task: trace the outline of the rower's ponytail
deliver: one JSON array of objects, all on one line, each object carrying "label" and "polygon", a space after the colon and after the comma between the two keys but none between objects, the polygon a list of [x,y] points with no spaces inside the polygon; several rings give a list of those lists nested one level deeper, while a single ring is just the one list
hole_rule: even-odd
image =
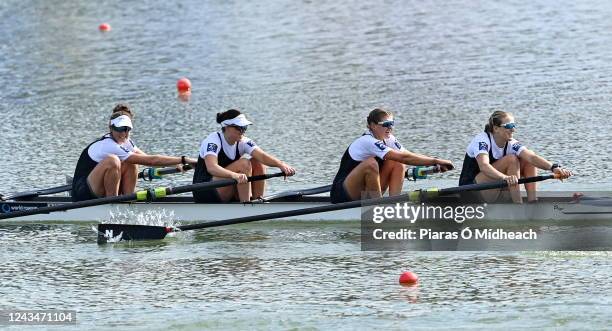
[{"label": "rower's ponytail", "polygon": [[133,112],[130,109],[128,105],[119,103],[115,106],[112,112],[111,119],[110,117],[111,120],[118,117],[122,115],[126,115],[127,116],[131,119],[133,120],[134,116]]},{"label": "rower's ponytail", "polygon": [[500,126],[505,118],[509,116],[512,116],[512,113],[503,111],[494,111],[489,118],[488,122],[485,126],[485,132],[492,133],[493,131],[493,127],[498,126]]},{"label": "rower's ponytail", "polygon": [[232,119],[242,114],[241,113],[239,110],[233,109],[229,109],[229,110],[219,113],[216,114],[216,120],[219,124],[224,121],[227,120]]}]

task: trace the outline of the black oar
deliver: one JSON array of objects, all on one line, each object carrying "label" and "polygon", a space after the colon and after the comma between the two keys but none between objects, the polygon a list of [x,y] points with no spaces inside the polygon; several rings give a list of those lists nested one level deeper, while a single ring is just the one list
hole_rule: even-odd
[{"label": "black oar", "polygon": [[[276,200],[280,199],[293,198],[298,198],[304,196],[319,194],[329,192],[331,189],[332,185],[327,185],[323,186],[307,189],[299,190],[292,190],[269,195],[260,199],[263,202],[267,202]],[[441,169],[439,165],[433,166],[418,166],[410,168],[405,171],[405,178],[416,181],[416,179],[425,179],[428,175],[441,172]]]},{"label": "black oar", "polygon": [[5,201],[9,200],[22,199],[27,199],[43,195],[47,195],[64,192],[71,190],[73,184],[68,184],[46,189],[42,189],[15,193],[6,195],[7,196],[1,195],[0,200]]},{"label": "black oar", "polygon": [[[418,202],[433,198],[440,196],[445,196],[463,192],[484,190],[502,188],[507,187],[507,183],[503,181],[487,183],[466,185],[442,189],[416,190],[407,193],[395,196],[333,204],[315,207],[280,212],[249,216],[245,217],[179,226],[175,228],[171,227],[142,225],[110,224],[98,224],[98,243],[105,243],[112,238],[122,240],[144,240],[163,239],[169,232],[192,230],[257,221],[296,216],[376,205],[410,201],[411,202]],[[519,179],[519,184],[535,182],[556,178],[560,178],[557,174],[538,176]]]},{"label": "black oar", "polygon": [[[25,210],[7,213],[0,213],[0,219],[5,219],[40,214],[74,209],[120,202],[131,201],[149,201],[171,195],[194,191],[194,190],[211,189],[236,184],[236,180],[232,179],[223,179],[210,182],[199,183],[176,187],[162,187],[140,191],[130,194],[95,199],[38,208],[29,210]],[[275,177],[285,176],[285,173],[276,173],[274,174],[269,174],[249,177],[248,180],[253,181],[263,180]]]},{"label": "black oar", "polygon": [[[0,194],[0,200],[4,201],[11,200],[23,200],[45,195],[49,195],[59,193],[70,191],[72,188],[72,184],[67,184],[51,188],[35,190],[14,193],[5,196]],[[169,167],[167,168],[146,168],[138,173],[138,178],[146,181],[150,181],[153,179],[158,179],[165,175],[182,172],[174,167]],[[183,171],[187,171],[192,169],[192,165],[183,165]]]},{"label": "black oar", "polygon": [[269,195],[260,199],[260,201],[265,202],[281,199],[294,198],[298,198],[304,196],[312,195],[329,192],[331,189],[332,185],[326,185],[324,186],[316,187],[308,189],[287,191]]}]

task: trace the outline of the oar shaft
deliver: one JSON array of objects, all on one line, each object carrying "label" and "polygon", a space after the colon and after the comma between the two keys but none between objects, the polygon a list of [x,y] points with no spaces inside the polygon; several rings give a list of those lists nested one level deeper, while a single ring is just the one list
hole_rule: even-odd
[{"label": "oar shaft", "polygon": [[266,202],[280,199],[291,198],[298,198],[304,196],[317,194],[329,192],[331,189],[332,185],[327,185],[323,186],[301,190],[293,190],[289,191],[281,192],[264,197],[261,200]]},{"label": "oar shaft", "polygon": [[[33,215],[81,208],[107,204],[137,200],[147,200],[151,191],[157,198],[157,194],[163,196],[188,192],[203,189],[211,189],[235,184],[237,180],[231,179],[225,179],[216,181],[199,183],[177,187],[160,188],[149,191],[141,191],[130,194],[82,201],[72,203],[53,206],[42,207],[34,209],[19,211],[8,213],[0,213],[0,219],[5,219]],[[249,177],[248,180],[253,181],[262,180],[270,178],[284,176],[283,172],[282,173],[269,174]]]},{"label": "oar shaft", "polygon": [[[49,195],[64,192],[70,191],[72,187],[71,183],[66,185],[64,185],[51,188],[21,192],[10,194],[6,196],[2,196],[0,200],[4,201],[8,200],[21,199],[31,198],[43,195]],[[138,173],[138,178],[150,181],[154,178],[170,174],[177,173],[181,171],[173,167],[166,168],[146,168]],[[183,171],[187,171],[192,169],[192,165],[183,165]]]},{"label": "oar shaft", "polygon": [[[449,188],[439,190],[440,194],[445,194],[445,195],[463,192],[477,190],[475,191],[494,189],[503,188],[509,185],[504,181],[498,181],[494,182],[478,184],[472,184]],[[548,175],[529,177],[521,178],[518,180],[518,184],[522,184],[536,182],[556,178],[555,175]]]},{"label": "oar shaft", "polygon": [[[415,191],[405,194],[388,197],[354,201],[308,208],[295,210],[264,214],[224,220],[215,221],[203,223],[179,226],[178,229],[184,231],[220,226],[238,224],[280,218],[291,217],[346,209],[377,205],[411,201],[418,202],[420,198],[420,191]],[[467,185],[439,190],[427,191],[422,192],[432,196],[441,196],[470,191],[478,191],[499,188],[503,188],[507,186],[506,181],[499,181],[488,183]],[[542,181],[556,177],[552,175],[522,178],[519,180],[519,184]]]},{"label": "oar shaft", "polygon": [[[217,180],[213,182],[205,182],[188,185],[179,187],[171,188],[166,188],[166,195],[185,193],[197,190],[213,188],[227,186],[237,184],[236,180],[232,179],[224,179],[220,180]],[[249,182],[269,179],[275,177],[279,177],[284,176],[284,173],[277,173],[271,174],[260,175],[248,177]],[[215,183],[214,187],[210,185],[211,183]]]},{"label": "oar shaft", "polygon": [[114,203],[128,201],[137,199],[137,193],[132,193],[132,194],[101,198],[57,205],[37,208],[33,209],[18,211],[7,213],[0,213],[0,219],[4,219],[20,217],[41,214],[59,211],[63,211],[94,206]]}]

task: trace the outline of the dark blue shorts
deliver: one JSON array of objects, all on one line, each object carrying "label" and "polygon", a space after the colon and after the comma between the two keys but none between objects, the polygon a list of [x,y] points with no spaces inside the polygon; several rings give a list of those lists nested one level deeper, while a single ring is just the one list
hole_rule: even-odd
[{"label": "dark blue shorts", "polygon": [[213,189],[207,189],[203,190],[193,191],[193,194],[194,202],[199,203],[220,203],[222,202],[220,197],[216,189],[212,188]]},{"label": "dark blue shorts", "polygon": [[331,202],[334,203],[339,203],[353,201],[352,199],[346,190],[344,186],[344,182],[345,178],[334,183],[333,184],[330,192]]},{"label": "dark blue shorts", "polygon": [[72,189],[72,201],[74,202],[94,199],[100,198],[94,194],[91,189],[87,181],[87,177],[83,177],[85,178],[80,178],[73,182]]}]

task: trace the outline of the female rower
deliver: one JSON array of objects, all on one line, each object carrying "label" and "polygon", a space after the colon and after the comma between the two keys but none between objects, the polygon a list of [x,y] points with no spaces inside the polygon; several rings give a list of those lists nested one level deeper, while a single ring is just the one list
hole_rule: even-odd
[{"label": "female rower", "polygon": [[119,194],[129,194],[135,191],[138,174],[138,165],[157,166],[177,165],[177,169],[182,169],[182,165],[188,163],[196,164],[196,160],[185,156],[177,157],[158,155],[148,155],[138,148],[129,137],[133,126],[132,122],[133,114],[129,107],[119,103],[114,109],[110,118],[109,127],[110,132],[106,134],[86,147],[81,154],[77,163],[72,184],[72,201],[79,201],[105,197],[115,196]]},{"label": "female rower", "polygon": [[364,198],[379,198],[389,188],[389,195],[398,195],[401,191],[404,179],[405,165],[440,165],[442,172],[454,169],[450,161],[431,157],[411,152],[402,147],[391,133],[394,127],[393,116],[391,112],[377,108],[371,111],[367,118],[367,130],[364,134],[349,145],[342,158],[339,169],[333,181],[331,192],[331,202],[336,203],[362,199],[362,193],[366,193]]},{"label": "female rower", "polygon": [[[265,181],[248,182],[247,176],[263,175],[266,171],[266,166],[278,167],[286,176],[293,176],[296,172],[294,168],[265,152],[250,139],[243,135],[251,123],[239,110],[230,109],[224,112],[217,114],[216,119],[217,123],[221,124],[221,132],[211,133],[201,144],[199,155],[193,178],[193,183],[204,182],[222,178],[231,178],[236,180],[239,184],[219,188],[212,190],[193,191],[194,201],[202,203],[211,203],[226,202],[236,200],[243,202],[251,201],[251,197],[258,198],[263,196],[265,189]],[[241,158],[245,154],[251,155],[251,159]]]},{"label": "female rower", "polygon": [[[460,178],[459,185],[464,185],[505,180],[509,185],[508,189],[496,189],[477,192],[470,195],[470,199],[481,200],[488,202],[508,200],[507,190],[510,194],[510,197],[514,203],[522,203],[518,182],[518,178],[537,176],[537,168],[548,170],[565,178],[573,175],[569,170],[562,168],[559,164],[548,161],[525,147],[513,137],[516,127],[513,115],[509,112],[495,111],[490,117],[484,131],[475,136],[467,147]],[[528,202],[537,202],[536,183],[527,183],[525,186]]]}]

